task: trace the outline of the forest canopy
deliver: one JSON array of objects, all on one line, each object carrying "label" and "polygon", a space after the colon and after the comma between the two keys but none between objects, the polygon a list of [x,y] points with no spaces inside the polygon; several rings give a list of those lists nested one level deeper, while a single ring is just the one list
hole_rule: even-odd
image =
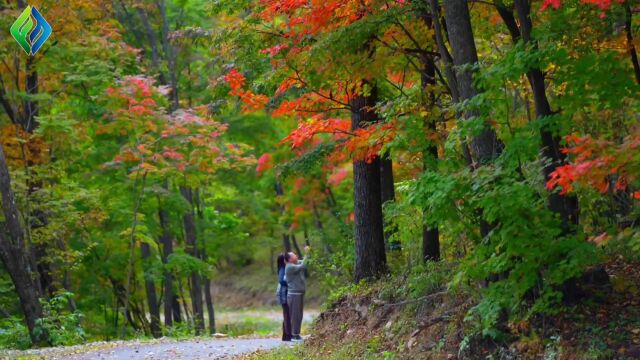
[{"label": "forest canopy", "polygon": [[[76,344],[87,340],[170,335],[181,326],[196,335],[216,332],[212,288],[217,277],[260,264],[266,272],[277,253],[312,245],[314,282],[327,291],[396,274],[432,276],[429,269],[446,269],[446,290],[467,292],[474,301],[466,316],[483,336],[500,338],[501,324],[555,313],[580,297],[579,280],[602,269],[613,255],[635,260],[640,256],[640,151],[640,65],[638,59],[640,8],[634,0],[322,0],[164,0],[80,1],[0,1],[0,140],[0,188],[3,214],[0,239],[0,348]],[[35,55],[25,54],[8,30],[27,5],[36,6],[52,27],[52,35]]]}]

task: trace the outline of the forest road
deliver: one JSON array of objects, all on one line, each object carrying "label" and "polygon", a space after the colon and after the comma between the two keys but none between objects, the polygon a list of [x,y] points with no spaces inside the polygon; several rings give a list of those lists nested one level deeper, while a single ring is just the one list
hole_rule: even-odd
[{"label": "forest road", "polygon": [[111,360],[154,360],[177,359],[231,359],[236,356],[255,352],[261,350],[267,350],[280,346],[284,343],[278,339],[199,339],[185,341],[164,343],[148,344],[141,343],[135,344],[124,344],[122,346],[109,349],[92,351],[67,357],[64,359],[83,360],[96,360],[100,359]]},{"label": "forest road", "polygon": [[262,350],[267,350],[283,346],[283,342],[276,338],[268,339],[215,339],[196,339],[180,341],[162,341],[153,343],[134,341],[123,341],[116,344],[112,343],[107,347],[95,347],[88,350],[82,346],[74,346],[72,351],[68,348],[53,349],[37,354],[30,354],[34,359],[97,360],[132,360],[199,359],[232,359],[237,356],[251,353]]}]

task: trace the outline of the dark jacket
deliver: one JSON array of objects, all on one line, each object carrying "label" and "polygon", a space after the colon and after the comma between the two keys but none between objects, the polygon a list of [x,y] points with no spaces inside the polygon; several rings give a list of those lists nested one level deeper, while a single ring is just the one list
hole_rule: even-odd
[{"label": "dark jacket", "polygon": [[288,303],[287,302],[287,297],[288,287],[287,282],[285,279],[285,269],[283,268],[278,271],[278,280],[279,282],[276,295],[277,295],[279,304],[283,305]]}]

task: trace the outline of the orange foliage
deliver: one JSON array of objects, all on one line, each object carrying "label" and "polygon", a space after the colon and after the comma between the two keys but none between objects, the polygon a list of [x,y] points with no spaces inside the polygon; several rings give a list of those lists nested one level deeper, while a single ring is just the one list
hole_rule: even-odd
[{"label": "orange foliage", "polygon": [[574,156],[573,162],[557,168],[551,175],[546,187],[551,190],[557,187],[561,187],[561,193],[565,194],[573,191],[575,184],[580,184],[594,188],[601,192],[605,192],[609,190],[611,176],[615,176],[616,180],[614,191],[625,190],[631,182],[637,179],[639,162],[631,154],[637,153],[640,143],[640,128],[638,128],[619,145],[607,140],[594,139],[587,135],[582,137],[574,135],[567,136],[566,139],[570,146],[562,151]]}]

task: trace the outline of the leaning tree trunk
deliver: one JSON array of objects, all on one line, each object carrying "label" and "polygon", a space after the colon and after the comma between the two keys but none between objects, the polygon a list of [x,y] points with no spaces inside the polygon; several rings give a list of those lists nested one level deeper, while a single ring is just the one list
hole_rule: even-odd
[{"label": "leaning tree trunk", "polygon": [[[183,220],[185,232],[185,238],[186,250],[188,254],[195,258],[199,258],[198,253],[195,217],[193,206],[193,192],[191,188],[187,187],[181,187],[181,192],[184,199],[188,202],[190,207],[188,212],[183,216]],[[194,325],[197,335],[200,335],[204,329],[204,319],[202,299],[201,280],[200,276],[197,272],[193,272],[190,277],[190,285],[193,313]]]},{"label": "leaning tree trunk", "polygon": [[[508,29],[514,43],[522,39],[525,44],[537,49],[537,42],[531,38],[532,26],[530,15],[530,4],[528,0],[515,0],[514,4],[518,14],[519,26],[513,14],[513,10],[500,1],[496,1],[496,8]],[[544,179],[548,179],[555,170],[566,162],[566,155],[561,151],[560,138],[552,132],[549,125],[540,127],[540,133],[543,156],[550,160],[543,168]],[[578,203],[576,197],[570,195],[564,196],[556,192],[550,192],[548,199],[548,208],[561,217],[563,232],[569,232],[578,223]],[[527,70],[526,74],[534,96],[536,115],[538,120],[554,115],[546,93],[545,78],[544,74],[540,68],[534,66]]]},{"label": "leaning tree trunk", "polygon": [[0,256],[11,278],[19,298],[31,339],[34,344],[47,341],[48,335],[44,333],[36,334],[35,330],[37,319],[41,318],[43,313],[39,300],[42,295],[38,283],[38,276],[31,267],[29,257],[24,246],[24,230],[19,219],[19,214],[15,202],[15,196],[11,187],[11,178],[2,146],[0,144],[0,190],[2,198],[2,208],[5,220],[3,228],[0,232]]},{"label": "leaning tree trunk", "polygon": [[[162,336],[162,333],[160,325],[160,309],[158,304],[154,280],[144,276],[144,279],[147,297],[147,302],[149,307],[150,321],[150,329],[154,338],[158,338]],[[140,244],[141,256],[143,263],[151,260],[151,251],[150,246],[147,242],[143,242]]]},{"label": "leaning tree trunk", "polygon": [[[355,242],[355,282],[378,277],[387,271],[383,225],[380,173],[381,166],[379,155],[371,159],[355,159],[353,163],[354,178]],[[377,104],[377,90],[374,85],[369,95],[356,95],[350,102],[353,129],[363,128],[378,121],[377,115],[371,108]]]}]

